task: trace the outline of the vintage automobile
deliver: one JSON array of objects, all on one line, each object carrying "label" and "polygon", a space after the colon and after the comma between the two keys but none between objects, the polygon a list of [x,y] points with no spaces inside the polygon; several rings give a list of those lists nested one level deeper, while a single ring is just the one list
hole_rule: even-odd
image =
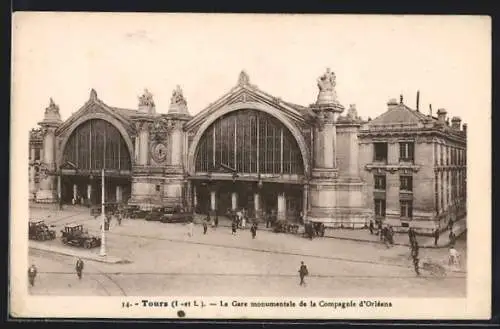
[{"label": "vintage automobile", "polygon": [[65,244],[73,246],[86,248],[88,249],[100,246],[101,244],[101,238],[99,237],[90,235],[86,230],[84,231],[83,225],[79,224],[73,224],[69,225],[66,225],[62,231],[61,229],[61,241]]},{"label": "vintage automobile", "polygon": [[189,222],[193,220],[193,215],[191,212],[187,212],[183,211],[180,207],[176,207],[167,212],[161,216],[160,221],[163,223],[182,223]]},{"label": "vintage automobile", "polygon": [[151,210],[151,211],[146,214],[145,219],[145,220],[150,221],[160,221],[163,215],[166,214],[171,213],[175,210],[174,209],[173,207],[156,207],[152,209]]},{"label": "vintage automobile", "polygon": [[30,221],[29,224],[29,239],[32,240],[44,241],[47,240],[52,240],[56,238],[56,234],[55,230],[51,230],[43,220],[37,220],[35,221]]},{"label": "vintage automobile", "polygon": [[277,221],[273,223],[273,232],[278,233],[290,233],[297,234],[299,229],[299,225],[292,223],[290,223],[284,220],[277,220]]},{"label": "vintage automobile", "polygon": [[144,219],[150,211],[144,210],[139,208],[141,207],[138,206],[128,206],[126,211],[127,213],[128,214],[124,216],[127,218],[134,219]]},{"label": "vintage automobile", "polygon": [[[108,214],[113,214],[118,211],[119,207],[120,206],[116,203],[105,203],[105,213]],[[90,212],[91,212],[91,216],[96,217],[101,215],[102,210],[102,206],[99,204],[100,205],[96,205],[92,206]]]}]

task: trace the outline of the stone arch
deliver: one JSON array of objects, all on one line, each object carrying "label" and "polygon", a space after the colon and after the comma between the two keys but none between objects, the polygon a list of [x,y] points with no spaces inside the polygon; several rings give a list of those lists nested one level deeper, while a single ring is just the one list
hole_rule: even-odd
[{"label": "stone arch", "polygon": [[251,109],[264,112],[277,119],[291,132],[297,143],[300,150],[303,162],[304,174],[308,177],[310,170],[310,159],[307,145],[302,135],[297,127],[285,116],[276,109],[268,105],[255,102],[248,102],[244,103],[237,103],[228,105],[221,108],[210,115],[207,118],[196,133],[189,148],[187,156],[187,170],[190,175],[195,173],[196,152],[199,143],[204,133],[217,119],[226,114],[240,110]]},{"label": "stone arch", "polygon": [[57,161],[57,166],[61,165],[67,143],[76,128],[89,120],[98,119],[106,121],[115,127],[119,131],[127,146],[131,162],[134,157],[134,147],[131,139],[125,128],[121,122],[115,118],[111,116],[104,113],[89,113],[79,118],[73,123],[71,124],[62,141],[60,149],[58,150]]}]

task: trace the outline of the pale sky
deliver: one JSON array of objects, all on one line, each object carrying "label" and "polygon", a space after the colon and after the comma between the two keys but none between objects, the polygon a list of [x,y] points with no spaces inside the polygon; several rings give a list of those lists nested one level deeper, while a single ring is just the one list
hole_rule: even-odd
[{"label": "pale sky", "polygon": [[13,106],[19,113],[12,118],[21,118],[27,129],[35,126],[42,118],[51,96],[59,107],[64,121],[88,100],[91,87],[95,88],[100,99],[112,106],[137,109],[138,97],[146,87],[153,93],[158,113],[167,113],[172,91],[178,83],[183,89],[190,113],[195,115],[236,85],[239,73],[243,69],[250,75],[250,82],[265,91],[286,101],[308,106],[315,101],[318,93],[316,80],[329,67],[336,73],[338,99],[346,108],[353,103],[357,105],[359,116],[374,118],[385,111],[388,99],[404,95],[405,103],[414,109],[417,90],[420,90],[420,110],[427,113],[431,102],[434,115],[439,107],[446,108],[450,116],[459,116],[470,125],[477,115],[490,115],[491,101],[491,24],[489,17],[453,16],[282,15],[142,14],[17,13],[14,18],[13,43]]}]

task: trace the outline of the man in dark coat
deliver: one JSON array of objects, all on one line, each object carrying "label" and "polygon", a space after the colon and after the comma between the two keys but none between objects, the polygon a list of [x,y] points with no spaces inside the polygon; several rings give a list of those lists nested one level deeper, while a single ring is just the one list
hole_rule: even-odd
[{"label": "man in dark coat", "polygon": [[206,235],[208,228],[208,222],[206,218],[203,222],[203,234]]},{"label": "man in dark coat", "polygon": [[374,229],[374,225],[373,220],[370,220],[369,227],[370,234],[373,234]]},{"label": "man in dark coat", "polygon": [[255,223],[253,223],[250,230],[252,235],[252,238],[255,239],[256,235],[257,228],[257,224]]},{"label": "man in dark coat", "polygon": [[28,274],[29,282],[31,286],[34,286],[35,280],[37,273],[37,269],[35,265],[31,265],[29,269],[28,270]]},{"label": "man in dark coat", "polygon": [[80,259],[82,258],[78,258],[77,263],[76,261],[76,266],[75,266],[78,278],[80,279],[82,278],[82,274],[84,266],[84,262]]},{"label": "man in dark coat", "polygon": [[233,220],[232,223],[232,235],[236,234],[237,229],[237,225],[238,225],[236,220]]},{"label": "man in dark coat", "polygon": [[411,255],[413,259],[414,269],[417,275],[420,275],[419,268],[419,247],[417,242],[415,240],[415,242],[412,246],[412,248]]},{"label": "man in dark coat", "polygon": [[453,231],[454,230],[450,230],[449,236],[450,246],[454,246],[456,238],[456,236]]},{"label": "man in dark coat", "polygon": [[301,265],[298,272],[299,272],[300,281],[299,285],[306,285],[305,281],[304,280],[305,276],[309,275],[307,267],[304,263],[305,262],[301,261]]}]

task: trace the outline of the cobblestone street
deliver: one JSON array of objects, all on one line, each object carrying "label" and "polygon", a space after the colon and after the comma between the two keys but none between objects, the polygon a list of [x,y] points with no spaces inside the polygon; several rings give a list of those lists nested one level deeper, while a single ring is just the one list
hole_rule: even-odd
[{"label": "cobblestone street", "polygon": [[[311,241],[296,235],[274,233],[262,230],[257,233],[256,239],[252,239],[249,230],[239,231],[234,237],[228,227],[211,228],[205,236],[201,226],[195,226],[193,237],[187,236],[187,227],[182,224],[166,224],[141,220],[125,220],[120,227],[114,220],[107,238],[108,255],[129,259],[129,264],[108,264],[86,260],[83,280],[79,281],[74,271],[75,258],[45,251],[30,249],[29,261],[38,267],[39,273],[35,287],[30,288],[33,294],[68,295],[215,295],[288,296],[324,296],[465,297],[465,266],[466,262],[465,241],[460,239],[457,247],[462,255],[461,268],[452,270],[446,266],[448,249],[421,249],[421,261],[428,259],[447,267],[447,277],[439,278],[424,270],[421,277],[417,277],[413,270],[407,247],[395,246],[388,248],[381,244],[365,243],[333,238],[318,238]],[[68,223],[82,223],[92,233],[99,234],[100,221],[90,216],[88,208],[67,208],[59,213],[48,207],[31,207],[31,217],[44,220],[55,227],[57,233]],[[309,267],[310,276],[306,279],[308,287],[300,287],[297,272],[301,260]],[[42,242],[48,246],[62,246],[59,236],[55,241]],[[88,253],[98,253],[100,248],[96,248]]]}]

